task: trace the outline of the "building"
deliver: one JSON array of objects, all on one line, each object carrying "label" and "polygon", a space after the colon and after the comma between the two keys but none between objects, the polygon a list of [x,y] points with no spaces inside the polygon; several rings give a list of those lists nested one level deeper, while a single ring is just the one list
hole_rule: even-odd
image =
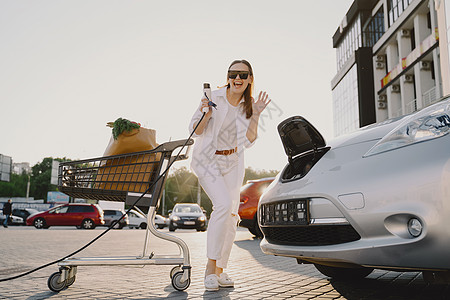
[{"label": "building", "polygon": [[438,29],[439,37],[440,59],[441,65],[442,81],[443,95],[447,95],[450,94],[450,0],[435,0],[435,8],[437,12]]},{"label": "building", "polygon": [[434,103],[443,96],[450,93],[449,40],[449,27],[448,27],[450,0],[355,0],[351,6],[333,37],[333,46],[336,50],[337,74],[331,81],[333,99],[334,131],[335,137],[347,133],[369,124],[411,113]]},{"label": "building", "polygon": [[32,169],[31,168],[29,163],[27,162],[24,162],[20,163],[13,163],[13,173],[18,174],[20,175],[24,173],[26,174],[30,174]]}]

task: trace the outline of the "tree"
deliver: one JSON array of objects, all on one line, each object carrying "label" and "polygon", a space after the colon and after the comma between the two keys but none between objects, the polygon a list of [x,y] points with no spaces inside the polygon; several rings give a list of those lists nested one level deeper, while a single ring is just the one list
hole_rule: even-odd
[{"label": "tree", "polygon": [[20,174],[16,174],[12,173],[10,178],[10,182],[0,182],[0,197],[25,197],[26,195],[26,191],[28,179],[28,174],[24,173],[19,175]]},{"label": "tree", "polygon": [[274,170],[268,170],[270,171],[262,170],[254,170],[253,168],[249,167],[245,169],[244,183],[248,181],[246,180],[252,180],[264,178],[269,177],[275,177],[279,172],[280,171]]},{"label": "tree", "polygon": [[[197,203],[197,192],[198,186],[197,181],[197,177],[185,167],[178,168],[180,169],[175,169],[173,173],[169,175],[166,181],[165,188],[165,203],[166,211],[171,210],[176,203]],[[200,206],[204,208],[208,212],[212,211],[212,206],[209,199],[204,191],[202,191],[201,196],[201,202]]]},{"label": "tree", "polygon": [[30,196],[32,196],[36,199],[44,199],[45,204],[47,201],[47,195],[49,191],[57,191],[56,186],[51,184],[50,182],[52,166],[52,160],[61,161],[69,161],[65,158],[56,158],[48,157],[44,158],[42,162],[38,163],[32,167],[32,172],[30,192]]}]

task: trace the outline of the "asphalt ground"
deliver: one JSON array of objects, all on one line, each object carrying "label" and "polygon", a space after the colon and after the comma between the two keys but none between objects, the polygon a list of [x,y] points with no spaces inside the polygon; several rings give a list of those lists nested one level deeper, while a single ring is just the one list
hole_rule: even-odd
[{"label": "asphalt ground", "polygon": [[[254,238],[246,229],[239,228],[226,272],[235,280],[235,288],[223,288],[216,292],[205,292],[203,285],[204,268],[206,261],[206,233],[193,230],[178,230],[173,234],[183,239],[190,247],[192,271],[190,287],[181,292],[172,287],[169,273],[173,266],[154,266],[138,267],[124,266],[78,267],[75,284],[57,293],[50,291],[47,285],[48,277],[59,269],[56,264],[21,278],[5,282],[0,282],[0,299],[7,299],[450,299],[450,285],[436,284],[430,285],[424,282],[421,274],[416,272],[405,273],[376,270],[365,279],[357,281],[347,282],[333,280],[319,273],[313,265],[298,265],[294,258],[278,257],[263,254],[259,247],[260,240]],[[101,233],[106,228],[97,228],[93,230],[79,230],[74,227],[55,227],[39,230],[32,227],[11,226],[7,228],[0,227],[0,279],[16,275],[65,256],[81,247]],[[142,254],[145,234],[144,230],[125,229],[110,231],[95,243],[75,256],[77,257],[138,256]],[[178,254],[178,246],[151,236],[149,249],[159,255]],[[161,231],[168,232],[167,228]]]}]

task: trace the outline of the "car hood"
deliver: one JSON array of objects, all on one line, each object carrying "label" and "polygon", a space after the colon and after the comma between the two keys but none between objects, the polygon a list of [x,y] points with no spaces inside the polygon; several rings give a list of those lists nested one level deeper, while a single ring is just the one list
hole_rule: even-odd
[{"label": "car hood", "polygon": [[42,214],[44,212],[36,212],[31,214],[26,218],[28,218],[33,217],[39,214]]},{"label": "car hood", "polygon": [[287,119],[280,123],[277,128],[286,154],[289,159],[306,152],[315,151],[328,145],[334,148],[343,147],[368,141],[374,140],[378,140],[382,138],[399,124],[407,116],[391,119],[378,123],[369,125],[361,128],[353,132],[339,137],[332,140],[328,143],[326,143],[324,138],[316,128],[304,118],[300,116],[295,116]]},{"label": "car hood", "polygon": [[402,116],[402,117],[391,119],[378,123],[369,125],[361,128],[349,134],[344,135],[334,139],[329,142],[329,146],[335,149],[339,147],[343,147],[368,141],[377,140],[381,139],[398,125],[406,116]]}]

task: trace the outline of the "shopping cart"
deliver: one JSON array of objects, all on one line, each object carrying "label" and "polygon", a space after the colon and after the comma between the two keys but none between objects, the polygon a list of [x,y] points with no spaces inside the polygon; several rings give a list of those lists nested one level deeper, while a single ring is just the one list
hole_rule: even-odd
[{"label": "shopping cart", "polygon": [[[71,285],[76,281],[77,266],[116,266],[175,265],[170,272],[171,281],[174,288],[181,291],[186,289],[190,284],[190,276],[191,270],[189,249],[186,243],[180,238],[156,230],[154,220],[168,172],[165,171],[176,160],[182,160],[187,158],[188,150],[178,156],[172,156],[173,151],[185,144],[190,147],[193,143],[193,139],[167,142],[152,150],[76,161],[64,162],[59,165],[58,186],[60,191],[72,197],[97,200],[120,201],[128,205],[133,205],[141,197],[137,204],[140,207],[148,207],[147,220],[147,229],[145,235],[143,254],[136,256],[114,257],[92,257],[80,258],[70,257],[59,262],[59,271],[52,274],[48,280],[48,287],[53,291],[58,292]],[[153,252],[149,253],[149,234],[174,243],[179,247],[180,251],[179,255],[155,255]]]}]

